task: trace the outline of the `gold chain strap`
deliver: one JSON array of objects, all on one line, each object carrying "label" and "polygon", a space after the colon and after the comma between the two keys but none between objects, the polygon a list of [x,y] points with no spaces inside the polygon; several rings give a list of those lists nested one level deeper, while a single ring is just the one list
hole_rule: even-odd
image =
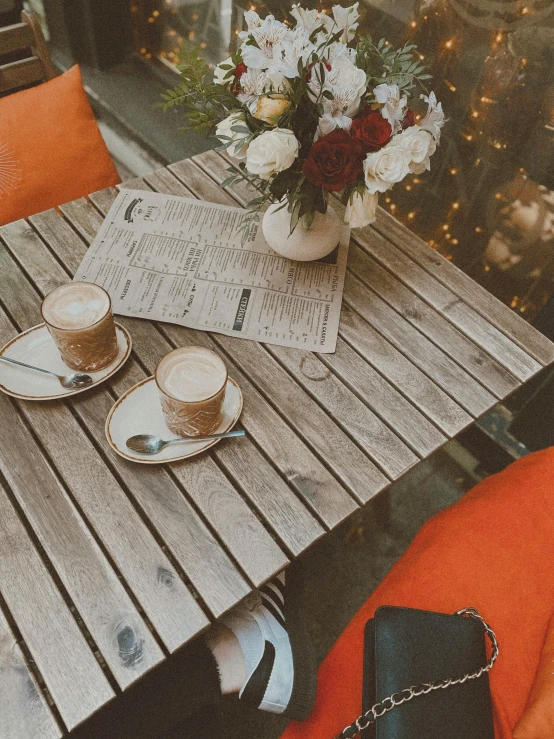
[{"label": "gold chain strap", "polygon": [[439,689],[445,689],[451,686],[464,683],[469,680],[477,679],[490,670],[497,658],[499,651],[498,643],[495,633],[479,614],[475,608],[469,608],[458,611],[453,615],[471,617],[480,622],[491,643],[492,649],[491,656],[486,665],[471,674],[466,674],[462,677],[446,679],[435,683],[424,683],[418,686],[411,686],[401,691],[394,693],[375,704],[371,708],[343,730],[335,739],[352,739],[386,713],[412,699]]}]

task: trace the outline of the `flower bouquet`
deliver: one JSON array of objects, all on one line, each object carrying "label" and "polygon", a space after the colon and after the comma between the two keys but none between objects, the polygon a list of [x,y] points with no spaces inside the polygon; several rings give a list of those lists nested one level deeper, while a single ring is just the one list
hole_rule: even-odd
[{"label": "flower bouquet", "polygon": [[[180,85],[164,93],[162,107],[185,106],[186,129],[212,129],[233,163],[223,187],[245,179],[259,192],[249,204],[253,218],[262,207],[271,204],[264,216],[263,231],[271,247],[288,256],[294,246],[296,259],[318,258],[308,242],[315,241],[315,251],[332,250],[338,241],[339,219],[329,207],[329,193],[339,193],[345,208],[345,221],[352,227],[366,226],[375,220],[378,196],[410,174],[425,171],[436,148],[444,121],[441,105],[425,86],[429,78],[412,44],[396,50],[384,39],[375,43],[369,35],[355,39],[359,16],[357,3],[349,8],[334,6],[331,15],[293,5],[290,21],[280,22],[271,15],[262,20],[255,11],[245,12],[246,30],[238,33],[238,50],[216,67],[214,76],[207,77],[207,66],[194,49],[182,53]],[[426,110],[417,111],[420,98],[426,103]]]}]

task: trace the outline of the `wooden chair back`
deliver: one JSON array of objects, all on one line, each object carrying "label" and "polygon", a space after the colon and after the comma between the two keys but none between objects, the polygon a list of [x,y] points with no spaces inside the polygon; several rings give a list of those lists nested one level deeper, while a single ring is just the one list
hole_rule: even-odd
[{"label": "wooden chair back", "polygon": [[56,71],[52,62],[37,15],[33,12],[23,11],[20,23],[5,27],[0,29],[0,56],[23,51],[31,50],[31,56],[20,60],[0,65],[0,94],[4,94],[18,88],[46,81],[56,76]]}]

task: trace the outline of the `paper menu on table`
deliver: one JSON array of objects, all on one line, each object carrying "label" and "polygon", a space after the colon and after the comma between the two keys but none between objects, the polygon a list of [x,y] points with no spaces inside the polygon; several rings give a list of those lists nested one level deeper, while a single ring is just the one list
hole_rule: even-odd
[{"label": "paper menu on table", "polygon": [[319,262],[300,262],[288,260],[275,253],[266,243],[259,223],[249,225],[248,238],[243,242],[243,225],[246,213],[243,209],[146,191],[121,190],[73,279],[93,282],[105,288],[111,296],[113,312],[117,314],[170,322],[196,329],[216,332],[231,336],[327,353],[335,351],[340,315],[348,248],[348,232],[346,228],[340,244],[330,256]]}]

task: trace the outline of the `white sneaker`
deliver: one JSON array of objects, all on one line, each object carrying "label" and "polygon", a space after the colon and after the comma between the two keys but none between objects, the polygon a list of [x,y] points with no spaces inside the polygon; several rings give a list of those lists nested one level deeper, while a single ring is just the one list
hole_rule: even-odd
[{"label": "white sneaker", "polygon": [[[311,646],[305,632],[302,619],[297,616],[302,611],[301,602],[294,598],[288,580],[285,586],[285,573],[281,574],[248,597],[222,619],[222,623],[233,632],[239,641],[246,665],[247,679],[239,694],[239,699],[266,711],[302,720],[309,714],[315,695],[315,667],[311,658]],[[297,607],[291,608],[294,600]]]}]

